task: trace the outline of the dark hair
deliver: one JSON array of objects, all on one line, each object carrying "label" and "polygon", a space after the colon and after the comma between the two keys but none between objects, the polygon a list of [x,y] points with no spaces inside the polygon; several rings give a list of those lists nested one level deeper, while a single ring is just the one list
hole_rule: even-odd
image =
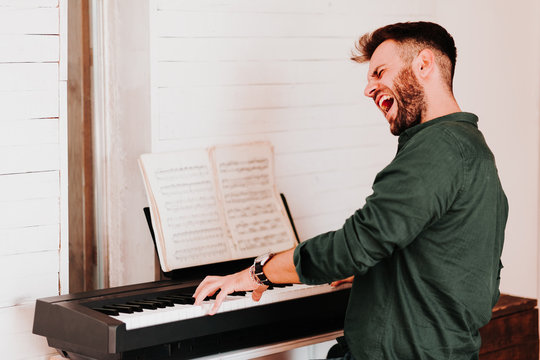
[{"label": "dark hair", "polygon": [[406,22],[388,25],[380,28],[370,33],[365,34],[361,36],[356,45],[357,54],[353,54],[351,59],[357,62],[366,62],[370,60],[377,47],[386,40],[393,40],[403,44],[410,44],[414,47],[418,47],[429,48],[437,50],[443,55],[447,57],[451,63],[444,67],[444,62],[440,60],[439,64],[443,69],[449,72],[446,80],[451,86],[455,68],[457,52],[453,38],[442,26],[431,22]]}]

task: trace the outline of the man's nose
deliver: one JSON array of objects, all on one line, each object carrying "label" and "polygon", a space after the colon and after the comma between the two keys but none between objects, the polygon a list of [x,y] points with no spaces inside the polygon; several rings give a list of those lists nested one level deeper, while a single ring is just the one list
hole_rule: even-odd
[{"label": "man's nose", "polygon": [[375,83],[373,81],[369,81],[365,88],[364,92],[365,96],[373,98],[371,97],[373,97],[375,93],[376,87]]}]

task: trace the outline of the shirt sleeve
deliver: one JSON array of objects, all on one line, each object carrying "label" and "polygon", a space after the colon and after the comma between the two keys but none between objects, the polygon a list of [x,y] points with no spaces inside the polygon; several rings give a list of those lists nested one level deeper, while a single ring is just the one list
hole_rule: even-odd
[{"label": "shirt sleeve", "polygon": [[397,249],[406,247],[428,226],[446,213],[458,195],[464,181],[463,162],[459,144],[451,134],[443,129],[435,129],[434,127],[423,131],[408,141],[400,150],[392,162],[376,176],[372,189],[373,193],[367,198],[364,206],[347,219],[341,229],[325,233],[305,241],[298,245],[294,253],[294,263],[301,282],[308,284],[321,284],[345,278],[352,275],[360,275],[383,259],[390,256]]}]

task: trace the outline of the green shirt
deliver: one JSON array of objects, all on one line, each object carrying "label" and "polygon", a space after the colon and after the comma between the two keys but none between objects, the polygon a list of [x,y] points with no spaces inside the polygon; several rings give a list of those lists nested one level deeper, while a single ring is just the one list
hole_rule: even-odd
[{"label": "green shirt", "polygon": [[477,126],[477,116],[469,113],[454,113],[412,127],[400,135],[397,154],[391,163],[376,176],[372,194],[366,200],[364,207],[356,211],[339,230],[322,234],[300,244],[294,252],[294,262],[301,281],[308,284],[321,284],[355,275],[345,321],[345,337],[355,360],[390,359],[406,360],[437,359],[477,359],[481,341],[478,329],[490,320],[491,310],[499,295],[500,260],[508,211],[507,200],[500,183],[494,158]]}]

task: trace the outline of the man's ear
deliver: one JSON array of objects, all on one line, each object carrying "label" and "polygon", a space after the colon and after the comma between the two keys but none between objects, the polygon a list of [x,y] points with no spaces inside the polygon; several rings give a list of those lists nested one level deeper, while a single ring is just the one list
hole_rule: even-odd
[{"label": "man's ear", "polygon": [[435,56],[432,50],[428,49],[423,49],[416,57],[413,61],[413,70],[419,79],[426,79],[433,73],[435,66]]}]

